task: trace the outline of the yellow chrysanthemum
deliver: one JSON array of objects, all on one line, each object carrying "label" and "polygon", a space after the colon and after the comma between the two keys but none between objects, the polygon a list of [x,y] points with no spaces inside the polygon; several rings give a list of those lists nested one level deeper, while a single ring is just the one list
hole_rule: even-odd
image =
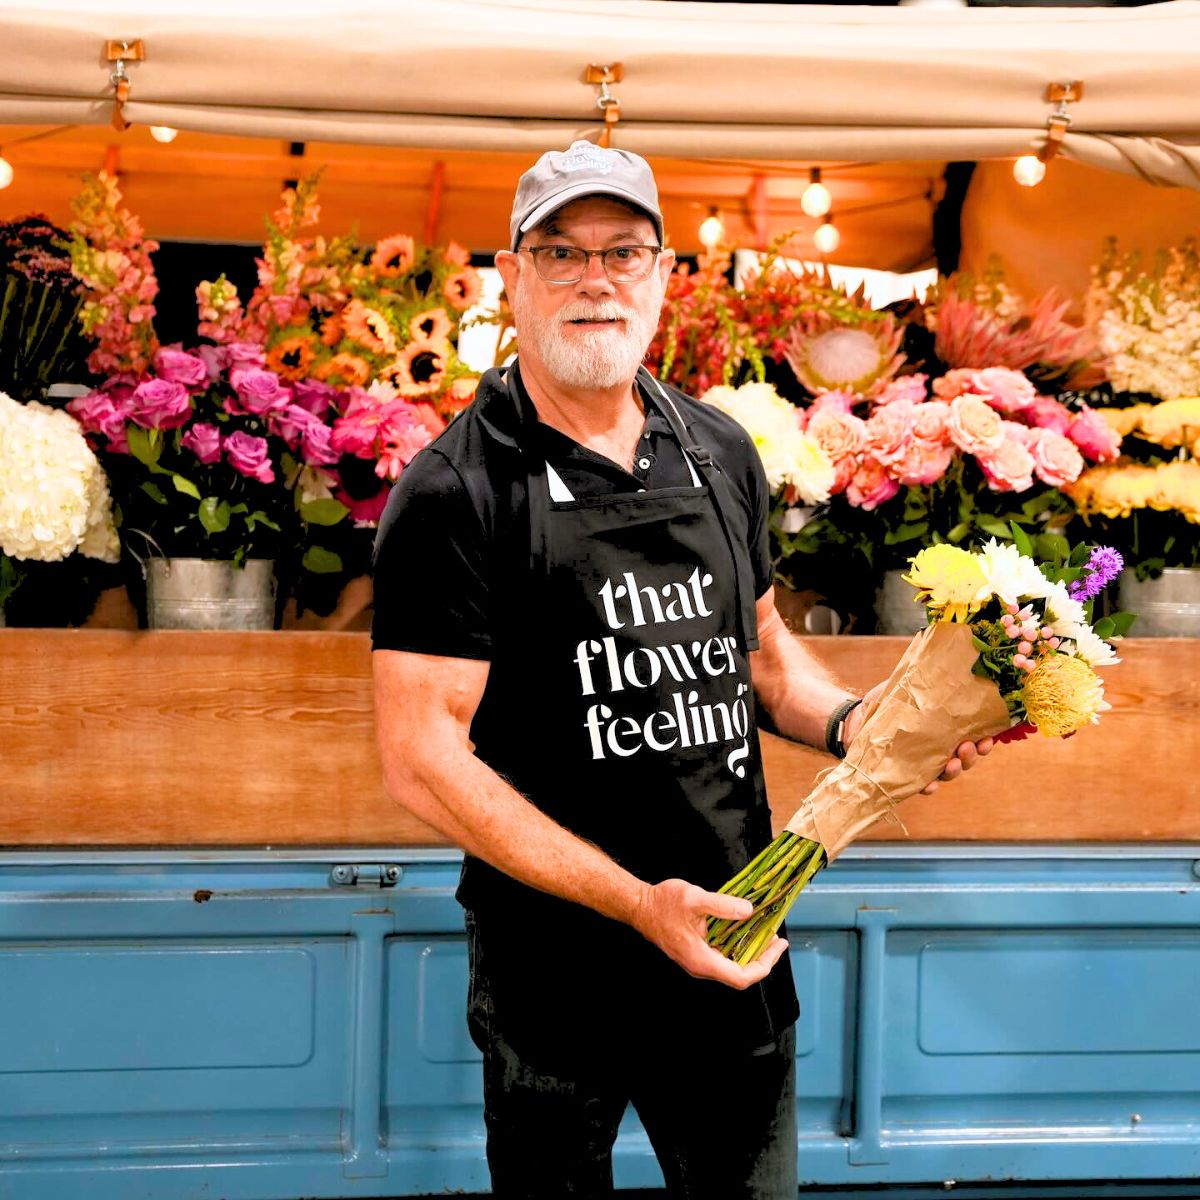
[{"label": "yellow chrysanthemum", "polygon": [[1147,407],[1140,420],[1141,436],[1167,449],[1172,449],[1184,445],[1190,445],[1200,431],[1200,397],[1185,397],[1166,401]]},{"label": "yellow chrysanthemum", "polygon": [[937,619],[944,621],[967,621],[991,593],[979,558],[960,548],[946,544],[936,544],[920,551],[910,562],[910,573],[902,578],[917,589],[923,602],[938,611]]},{"label": "yellow chrysanthemum", "polygon": [[1146,404],[1139,404],[1124,408],[1101,408],[1096,410],[1106,422],[1120,437],[1124,437],[1141,428],[1142,417],[1151,411],[1153,406]]},{"label": "yellow chrysanthemum", "polygon": [[1099,713],[1111,707],[1104,700],[1103,686],[1097,673],[1083,660],[1065,655],[1047,655],[1026,678],[1023,693],[1027,720],[1046,736],[1062,737],[1076,732],[1088,724],[1098,721]]}]

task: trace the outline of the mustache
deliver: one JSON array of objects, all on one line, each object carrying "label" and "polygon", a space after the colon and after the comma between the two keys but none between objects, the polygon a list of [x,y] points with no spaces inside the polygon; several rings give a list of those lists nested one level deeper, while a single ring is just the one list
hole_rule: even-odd
[{"label": "mustache", "polygon": [[617,320],[636,321],[637,311],[611,301],[592,303],[585,301],[576,301],[566,305],[555,314],[555,324],[563,324],[578,320]]}]

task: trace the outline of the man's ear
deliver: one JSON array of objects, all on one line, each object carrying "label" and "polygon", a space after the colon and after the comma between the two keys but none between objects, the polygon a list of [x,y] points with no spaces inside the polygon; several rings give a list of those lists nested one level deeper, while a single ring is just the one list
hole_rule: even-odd
[{"label": "man's ear", "polygon": [[506,250],[497,251],[494,257],[494,264],[501,276],[506,294],[511,297],[519,274],[520,266],[518,253]]},{"label": "man's ear", "polygon": [[661,283],[665,289],[671,273],[675,265],[676,259],[676,255],[673,249],[667,248],[658,257],[657,266],[660,276]]}]

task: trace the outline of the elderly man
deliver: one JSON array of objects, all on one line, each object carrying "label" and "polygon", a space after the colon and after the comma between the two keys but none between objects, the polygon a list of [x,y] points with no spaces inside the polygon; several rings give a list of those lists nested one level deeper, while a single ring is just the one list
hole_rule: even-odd
[{"label": "elderly man", "polygon": [[[782,936],[753,964],[739,967],[705,945],[706,918],[746,916],[751,905],[715,891],[772,838],[754,717],[756,696],[783,735],[842,754],[862,721],[857,698],[834,681],[785,630],[774,608],[766,526],[769,498],[762,467],[744,431],[720,412],[661,385],[640,364],[657,324],[674,253],[666,248],[653,173],[638,155],[577,142],[566,153],[546,153],[520,180],[511,216],[511,249],[496,255],[518,331],[519,361],[483,376],[474,404],[407,468],[389,501],[376,542],[374,656],[379,741],[389,793],[466,852],[458,897],[465,909],[470,959],[469,1030],[483,1054],[487,1151],[495,1194],[509,1198],[611,1195],[611,1151],[625,1107],[634,1104],[674,1197],[793,1198],[797,1190],[794,1037],[798,1005]],[[942,777],[952,778],[990,746],[963,746]]]}]

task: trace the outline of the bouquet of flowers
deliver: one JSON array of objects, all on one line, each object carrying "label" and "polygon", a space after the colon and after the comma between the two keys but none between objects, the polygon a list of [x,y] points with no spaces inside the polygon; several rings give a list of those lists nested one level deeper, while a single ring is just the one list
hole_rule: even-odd
[{"label": "bouquet of flowers", "polygon": [[882,691],[872,701],[844,761],[823,774],[782,834],[720,890],[753,902],[753,914],[744,920],[709,920],[707,942],[742,965],[752,961],[770,942],[794,900],[816,873],[881,816],[935,778],[961,742],[990,736],[1010,741],[1036,731],[1051,737],[1069,736],[1093,722],[1108,708],[1096,669],[1118,662],[1109,640],[1125,632],[1133,618],[1126,614],[1091,624],[1092,601],[1121,571],[1121,557],[1109,549],[1080,547],[1064,561],[1038,569],[1024,534],[1014,528],[1015,544],[989,541],[978,554],[942,543],[920,551],[912,560],[908,580],[925,603],[930,625],[913,639]]}]

